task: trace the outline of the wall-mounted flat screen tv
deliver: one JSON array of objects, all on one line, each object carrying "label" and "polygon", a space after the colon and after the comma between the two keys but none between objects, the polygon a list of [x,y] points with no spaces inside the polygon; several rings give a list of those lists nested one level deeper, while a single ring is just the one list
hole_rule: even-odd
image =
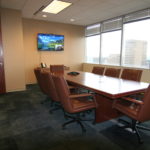
[{"label": "wall-mounted flat screen tv", "polygon": [[64,49],[64,35],[48,34],[38,33],[37,38],[37,44],[38,50],[43,51],[63,51]]}]

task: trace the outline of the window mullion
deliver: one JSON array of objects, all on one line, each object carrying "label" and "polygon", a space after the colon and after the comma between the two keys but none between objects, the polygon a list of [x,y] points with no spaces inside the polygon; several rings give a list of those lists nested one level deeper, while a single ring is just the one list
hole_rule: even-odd
[{"label": "window mullion", "polygon": [[122,28],[121,33],[121,41],[120,54],[120,64],[118,65],[122,66],[122,58],[123,54],[122,56],[123,48],[123,37],[124,33],[123,26],[123,18],[122,20],[122,26],[121,30]]}]

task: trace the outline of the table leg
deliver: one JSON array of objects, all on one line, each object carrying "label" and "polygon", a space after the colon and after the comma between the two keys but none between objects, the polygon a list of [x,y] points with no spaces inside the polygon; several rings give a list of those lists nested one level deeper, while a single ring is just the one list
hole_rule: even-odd
[{"label": "table leg", "polygon": [[116,110],[112,108],[113,99],[111,99],[107,97],[97,94],[96,95],[96,100],[98,104],[98,107],[96,109],[95,118],[95,122],[97,123],[106,121],[120,116],[120,114],[118,114]]}]

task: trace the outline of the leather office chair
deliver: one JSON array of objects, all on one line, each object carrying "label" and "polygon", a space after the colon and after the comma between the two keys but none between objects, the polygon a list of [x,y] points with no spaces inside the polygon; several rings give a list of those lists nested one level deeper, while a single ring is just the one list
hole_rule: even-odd
[{"label": "leather office chair", "polygon": [[131,80],[136,81],[140,81],[141,79],[142,74],[142,70],[128,69],[123,69],[121,77],[123,79]]},{"label": "leather office chair", "polygon": [[[34,69],[35,77],[36,75],[37,82],[39,86],[41,91],[42,91],[42,93],[48,96],[49,94],[47,91],[47,90],[42,79],[41,74],[41,72],[45,69],[38,67]],[[43,104],[48,101],[50,101],[49,97],[48,99],[47,97],[45,100],[40,103]]]},{"label": "leather office chair", "polygon": [[43,83],[41,78],[41,74],[42,68],[38,67],[36,68],[34,68],[34,73],[37,80],[37,82],[42,92],[47,95],[47,91]]},{"label": "leather office chair", "polygon": [[120,78],[119,77],[121,69],[111,68],[106,68],[105,75],[107,76]]},{"label": "leather office chair", "polygon": [[44,86],[46,90],[47,95],[52,99],[51,104],[52,107],[54,103],[55,105],[55,107],[49,111],[51,113],[56,110],[61,108],[60,101],[58,95],[56,91],[55,85],[53,81],[51,73],[47,71],[41,71],[41,78]]},{"label": "leather office chair", "polygon": [[104,71],[105,68],[103,67],[94,66],[92,70],[92,73],[98,74],[99,75],[103,75]]},{"label": "leather office chair", "polygon": [[[53,81],[51,72],[50,72],[46,70],[41,70],[40,73],[40,75],[42,86],[44,86],[44,89],[47,96],[51,98],[51,105],[52,107],[54,103],[55,107],[49,110],[51,111],[48,112],[52,113],[54,111],[62,108],[60,104],[60,100],[57,93],[54,82]],[[77,87],[69,86],[69,90],[73,91],[71,92],[76,92]]]},{"label": "leather office chair", "polygon": [[117,110],[130,118],[131,118],[132,122],[130,123],[124,120],[119,120],[126,124],[127,125],[123,127],[126,128],[130,127],[136,134],[138,138],[139,143],[141,143],[143,142],[139,133],[139,129],[149,130],[150,132],[150,128],[145,127],[140,125],[139,123],[145,122],[150,120],[150,84],[146,91],[142,100],[139,100],[133,99],[129,97],[123,97],[122,99],[116,100],[115,100],[113,104],[113,108],[117,109]]},{"label": "leather office chair", "polygon": [[[69,90],[68,85],[66,81],[63,76],[53,76],[53,78],[55,85],[56,88],[61,102],[65,112],[66,112],[67,117],[73,119],[67,122],[62,125],[63,128],[67,125],[71,123],[76,122],[81,126],[83,132],[87,131],[81,122],[82,121],[88,121],[90,120],[85,120],[81,119],[79,115],[80,113],[91,109],[96,108],[97,104],[96,105],[95,97],[91,94],[79,94],[71,95]],[[76,114],[77,116],[75,117],[69,114]]]},{"label": "leather office chair", "polygon": [[50,65],[50,72],[53,73],[64,73],[64,65]]}]

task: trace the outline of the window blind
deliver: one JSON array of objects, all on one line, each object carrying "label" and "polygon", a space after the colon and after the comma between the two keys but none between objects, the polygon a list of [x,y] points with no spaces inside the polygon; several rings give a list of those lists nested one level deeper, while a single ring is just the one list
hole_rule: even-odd
[{"label": "window blind", "polygon": [[85,36],[90,36],[100,34],[100,24],[93,24],[95,25],[88,26],[86,27],[85,32]]},{"label": "window blind", "polygon": [[146,9],[146,10],[141,11],[130,14],[125,16],[123,20],[124,23],[130,22],[142,19],[150,18],[150,9]]},{"label": "window blind", "polygon": [[103,34],[105,32],[107,32],[121,29],[122,27],[122,18],[117,18],[109,20],[103,22],[102,25],[101,29],[102,28],[101,32],[102,30]]}]

